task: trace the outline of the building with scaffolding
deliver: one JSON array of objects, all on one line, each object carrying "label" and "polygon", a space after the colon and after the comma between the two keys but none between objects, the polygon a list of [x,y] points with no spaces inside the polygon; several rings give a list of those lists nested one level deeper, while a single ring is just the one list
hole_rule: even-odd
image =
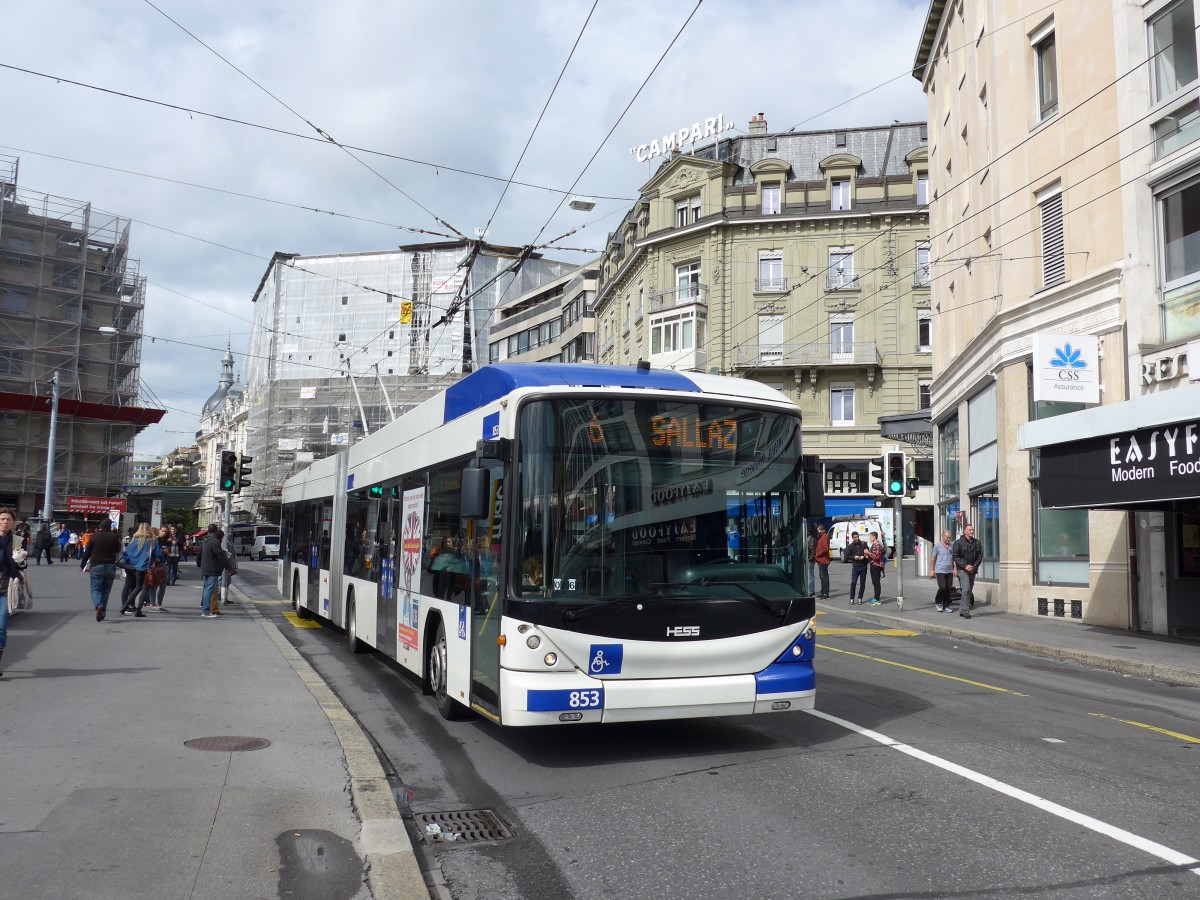
[{"label": "building with scaffolding", "polygon": [[[137,261],[129,258],[130,220],[93,209],[89,203],[18,189],[19,160],[0,156],[0,423],[0,505],[12,506],[22,517],[36,514],[43,507],[51,445],[53,450],[52,511],[62,516],[68,511],[68,497],[114,497],[128,483],[134,438],[140,430],[160,420],[166,411],[139,406],[139,376],[145,284]],[[58,373],[57,410],[49,387]]]},{"label": "building with scaffolding", "polygon": [[320,256],[275,253],[254,295],[254,325],[246,359],[246,451],[254,458],[252,486],[242,492],[241,503],[262,519],[276,520],[281,485],[295,470],[353,443],[487,361],[489,330],[498,307],[507,300],[576,270],[576,265],[546,259],[525,249],[464,240],[408,245],[386,251]]}]

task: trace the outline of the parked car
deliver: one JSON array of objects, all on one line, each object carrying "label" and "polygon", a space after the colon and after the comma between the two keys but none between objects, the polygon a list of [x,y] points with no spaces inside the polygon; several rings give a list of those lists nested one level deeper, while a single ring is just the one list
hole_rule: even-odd
[{"label": "parked car", "polygon": [[261,561],[267,559],[279,559],[279,551],[280,535],[262,535],[255,539],[251,553],[251,555]]}]

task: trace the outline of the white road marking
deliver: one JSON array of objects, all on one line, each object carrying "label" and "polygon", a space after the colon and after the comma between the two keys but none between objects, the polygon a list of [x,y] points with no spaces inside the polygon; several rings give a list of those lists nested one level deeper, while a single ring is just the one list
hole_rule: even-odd
[{"label": "white road marking", "polygon": [[1045,737],[1047,738],[1042,738],[1043,741],[1051,743],[1058,744],[1064,743],[1064,741],[1060,739]]},{"label": "white road marking", "polygon": [[1189,870],[1200,876],[1200,861],[1165,846],[985,775],[895,740],[885,735],[862,727],[844,719],[815,710],[804,710],[810,715],[840,726],[878,743],[1000,793],[1142,851],[1175,866],[1195,866]]}]

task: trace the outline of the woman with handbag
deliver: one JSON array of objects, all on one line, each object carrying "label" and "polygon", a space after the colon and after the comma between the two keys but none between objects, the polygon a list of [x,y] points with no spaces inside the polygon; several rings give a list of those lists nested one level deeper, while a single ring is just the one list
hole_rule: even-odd
[{"label": "woman with handbag", "polygon": [[142,608],[147,596],[150,592],[146,587],[147,572],[155,562],[165,566],[165,557],[153,530],[148,523],[141,523],[117,562],[126,571],[126,582],[122,595],[122,616],[131,611],[137,617],[145,617]]},{"label": "woman with handbag", "polygon": [[163,603],[166,587],[173,582],[169,580],[172,543],[170,530],[166,525],[158,530],[158,545],[163,551],[165,558],[164,563],[153,563],[147,571],[146,584],[150,608],[159,611],[163,611]]}]

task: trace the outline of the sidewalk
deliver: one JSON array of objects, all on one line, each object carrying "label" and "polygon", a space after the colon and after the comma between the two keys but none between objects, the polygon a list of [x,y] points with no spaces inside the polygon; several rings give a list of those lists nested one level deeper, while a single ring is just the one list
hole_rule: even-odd
[{"label": "sidewalk", "polygon": [[898,584],[895,567],[889,565],[883,584],[882,604],[878,606],[849,605],[850,566],[836,561],[830,565],[830,599],[817,604],[819,610],[849,614],[868,622],[1009,649],[1023,653],[1170,684],[1200,687],[1200,643],[1117,629],[1095,627],[1059,618],[1011,614],[990,606],[977,605],[968,621],[955,613],[938,613],[934,606],[935,580],[915,576],[912,559],[904,560],[904,611],[897,609],[896,595]]},{"label": "sidewalk", "polygon": [[[0,682],[0,865],[4,896],[165,900],[169,898],[425,898],[429,896],[386,779],[366,737],[329,689],[278,630],[242,595],[219,620],[199,617],[200,580],[195,565],[182,566],[180,583],[166,590],[167,613],[148,612],[145,619],[119,616],[119,580],[105,622],[96,622],[85,575],[71,562],[30,568],[36,608],[11,617]],[[252,750],[211,738],[258,738],[270,745]],[[189,748],[185,742],[208,738],[217,750]]]}]

